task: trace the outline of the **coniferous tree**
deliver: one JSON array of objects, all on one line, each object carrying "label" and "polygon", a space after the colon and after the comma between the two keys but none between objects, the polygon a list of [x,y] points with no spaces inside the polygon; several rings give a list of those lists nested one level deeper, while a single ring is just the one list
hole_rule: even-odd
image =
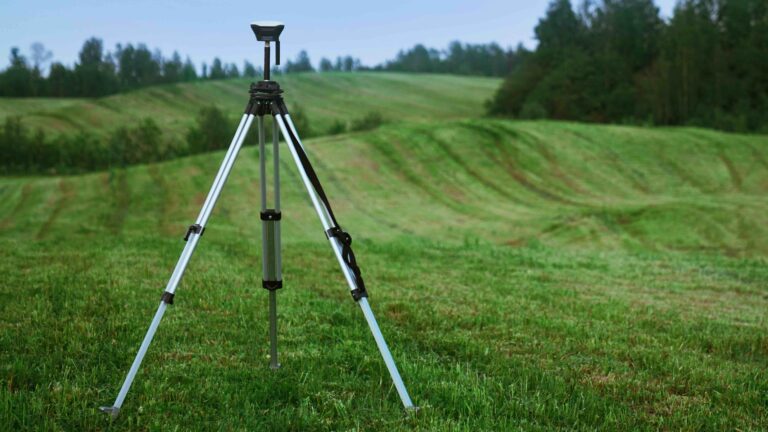
[{"label": "coniferous tree", "polygon": [[138,86],[146,86],[156,84],[160,82],[162,66],[158,61],[159,55],[153,55],[152,53],[145,44],[138,44],[135,51],[133,60],[134,74]]},{"label": "coniferous tree", "polygon": [[310,59],[306,51],[302,50],[297,56],[295,61],[288,61],[285,66],[285,73],[309,72],[313,72],[314,68],[311,63]]},{"label": "coniferous tree", "polygon": [[255,78],[257,75],[257,71],[253,64],[246,60],[244,63],[243,70],[243,75],[244,77]]},{"label": "coniferous tree", "polygon": [[222,62],[217,56],[213,61],[211,65],[210,71],[208,77],[210,79],[222,79],[226,77],[226,74]]},{"label": "coniferous tree", "polygon": [[124,47],[119,43],[116,47],[116,53],[118,69],[118,78],[123,89],[132,89],[138,87],[139,83],[135,73],[134,58],[135,50],[132,44],[129,44]]},{"label": "coniferous tree", "polygon": [[60,63],[56,62],[50,66],[50,71],[47,79],[47,83],[46,87],[48,96],[59,97],[70,97],[78,95],[75,83],[75,77],[73,72]]},{"label": "coniferous tree", "polygon": [[360,64],[359,60],[354,58],[350,56],[346,56],[345,55],[343,64],[344,66],[344,71],[349,72],[353,71],[358,69]]},{"label": "coniferous tree", "polygon": [[320,60],[319,68],[321,72],[325,72],[332,71],[334,68],[333,63],[328,59],[324,57]]},{"label": "coniferous tree", "polygon": [[171,59],[167,60],[162,63],[162,73],[164,82],[172,83],[182,81],[183,68],[184,66],[181,61],[181,57],[178,52],[174,51]]},{"label": "coniferous tree", "polygon": [[231,63],[225,66],[225,77],[228,78],[236,78],[240,77],[240,73],[235,63]]},{"label": "coniferous tree", "polygon": [[187,57],[182,68],[181,76],[183,81],[188,82],[197,79],[197,72],[194,65],[189,57]]},{"label": "coniferous tree", "polygon": [[21,53],[17,47],[12,47],[10,55],[10,65],[0,77],[0,95],[4,96],[17,97],[32,96],[32,73],[28,66],[26,58]]},{"label": "coniferous tree", "polygon": [[74,71],[77,82],[80,95],[92,97],[105,95],[116,91],[117,87],[117,78],[115,74],[115,65],[106,58],[103,48],[103,42],[99,39],[94,37],[87,40],[84,44],[79,54],[79,61],[76,65]]}]

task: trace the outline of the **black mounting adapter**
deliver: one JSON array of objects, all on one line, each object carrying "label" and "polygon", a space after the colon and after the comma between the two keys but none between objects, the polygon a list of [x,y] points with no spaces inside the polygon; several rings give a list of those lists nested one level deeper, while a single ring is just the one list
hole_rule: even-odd
[{"label": "black mounting adapter", "polygon": [[251,23],[251,28],[255,35],[258,41],[262,41],[265,42],[264,73],[264,81],[270,81],[270,42],[275,42],[275,64],[280,65],[280,44],[279,37],[284,28],[284,24],[276,21],[258,21]]}]

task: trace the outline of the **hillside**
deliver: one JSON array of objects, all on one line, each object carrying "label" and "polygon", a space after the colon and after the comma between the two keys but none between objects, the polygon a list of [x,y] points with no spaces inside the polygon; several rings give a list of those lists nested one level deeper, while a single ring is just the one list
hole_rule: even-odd
[{"label": "hillside", "polygon": [[[359,118],[371,111],[378,111],[388,120],[429,120],[480,116],[484,113],[483,102],[491,96],[500,83],[500,79],[442,75],[362,72],[358,73],[331,73],[284,74],[277,77],[285,92],[289,107],[298,104],[310,118],[313,128],[320,131],[327,129],[334,120],[346,121]],[[72,133],[83,129],[103,136],[121,125],[131,125],[149,116],[173,135],[182,136],[193,122],[200,108],[214,104],[234,118],[239,118],[247,102],[250,79],[236,80],[206,81],[158,86],[98,99],[86,99],[0,98],[0,121],[8,115],[21,115],[26,125],[52,133]]]},{"label": "hillside", "polygon": [[[408,235],[451,241],[474,237],[497,244],[524,245],[531,241],[560,246],[619,249],[715,250],[738,256],[768,255],[767,201],[763,198],[768,190],[768,137],[731,135],[696,129],[651,129],[544,122],[519,122],[471,120],[433,124],[397,124],[367,133],[309,140],[310,151],[344,220],[359,236],[387,239]],[[110,233],[176,235],[193,219],[223,154],[215,153],[119,171],[72,177],[4,179],[0,197],[0,223],[11,237],[42,238],[59,235]],[[243,233],[256,232],[259,221],[250,216],[257,203],[257,156],[255,148],[245,148],[210,230],[219,228]],[[286,222],[287,240],[313,238],[316,228],[310,212],[294,210]],[[304,194],[286,151],[282,153],[287,203],[304,202]]]},{"label": "hillside", "polygon": [[279,293],[281,370],[268,369],[266,293],[262,288],[257,149],[245,148],[216,209],[116,423],[110,424],[94,407],[111,403],[141,340],[183,243],[182,236],[204,199],[224,152],[217,152],[119,170],[67,177],[2,177],[0,181],[0,421],[15,430],[191,430],[204,427],[220,430],[764,430],[768,424],[768,199],[768,138],[690,129],[654,129],[562,123],[468,119],[390,124],[373,131],[307,140],[305,144],[344,227],[351,232],[374,309],[419,412],[406,418],[360,313],[351,299],[286,150],[282,152],[284,287]]}]

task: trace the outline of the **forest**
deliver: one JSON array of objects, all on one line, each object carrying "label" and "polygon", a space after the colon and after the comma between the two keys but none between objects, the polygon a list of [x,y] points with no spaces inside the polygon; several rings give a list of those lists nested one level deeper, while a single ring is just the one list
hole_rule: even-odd
[{"label": "forest", "polygon": [[689,125],[741,132],[768,132],[768,3],[764,0],[682,0],[669,20],[663,20],[652,0],[605,0],[599,4],[586,0],[576,11],[568,0],[554,0],[534,30],[539,45],[534,51],[524,55],[487,107],[490,114],[532,119],[542,118],[597,122],[658,125]]},{"label": "forest", "polygon": [[[319,72],[369,70],[417,73],[439,73],[506,77],[503,84],[487,104],[488,115],[528,119],[542,118],[594,122],[651,125],[687,125],[741,132],[768,132],[768,3],[764,0],[680,0],[670,18],[662,18],[653,0],[584,0],[576,6],[568,0],[553,0],[534,30],[538,45],[531,51],[522,46],[503,48],[498,43],[470,44],[453,41],[444,50],[420,45],[399,52],[394,59],[372,67],[351,56],[319,60]],[[225,63],[218,58],[198,68],[187,56],[185,60],[176,52],[169,58],[143,44],[118,44],[113,51],[106,51],[101,40],[94,37],[84,43],[77,62],[71,67],[56,61],[45,67],[52,55],[39,43],[33,45],[27,57],[17,47],[11,50],[9,66],[0,74],[0,97],[98,97],[162,83],[258,76],[261,71],[246,60],[240,69],[235,63]],[[308,53],[302,50],[294,60],[287,61],[276,73],[316,72]]]}]

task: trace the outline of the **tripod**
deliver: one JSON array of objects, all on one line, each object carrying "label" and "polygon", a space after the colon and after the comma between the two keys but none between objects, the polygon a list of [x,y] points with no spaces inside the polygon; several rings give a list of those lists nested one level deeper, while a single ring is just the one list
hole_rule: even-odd
[{"label": "tripod", "polygon": [[[279,369],[277,345],[277,290],[282,287],[281,239],[280,223],[279,142],[278,129],[286,142],[330,244],[348,284],[353,298],[360,307],[368,324],[403,405],[408,410],[416,409],[411,400],[368,302],[368,296],[362,276],[351,247],[352,239],[339,225],[320,182],[310,162],[286,107],[282,95],[283,91],[277,82],[270,80],[270,42],[275,42],[276,47],[275,54],[276,64],[280,63],[279,59],[280,45],[279,36],[284,27],[280,22],[257,22],[250,25],[257,39],[264,42],[264,80],[250,85],[250,98],[235,134],[195,223],[189,227],[184,238],[186,244],[162,295],[160,304],[113,405],[101,407],[101,411],[117,416],[168,305],[173,304],[175,292],[198,243],[205,230],[206,224],[233,166],[253,121],[257,118],[260,165],[262,238],[263,287],[269,291],[269,316],[270,368]],[[272,138],[274,167],[273,208],[267,207],[267,194],[264,117],[271,114],[273,118]]]}]

